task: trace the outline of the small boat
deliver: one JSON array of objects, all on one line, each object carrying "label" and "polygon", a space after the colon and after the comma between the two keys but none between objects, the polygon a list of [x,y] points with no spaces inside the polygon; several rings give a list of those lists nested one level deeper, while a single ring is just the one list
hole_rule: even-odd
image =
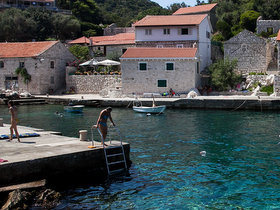
[{"label": "small boat", "polygon": [[160,106],[151,107],[143,106],[133,106],[133,110],[137,112],[146,113],[155,113],[153,114],[163,113],[165,111],[166,107],[166,105],[162,105]]},{"label": "small boat", "polygon": [[166,105],[164,105],[156,106],[155,101],[153,96],[153,103],[152,107],[144,106],[143,107],[141,101],[135,101],[133,104],[133,109],[134,111],[144,113],[159,114],[164,112],[166,108]]},{"label": "small boat", "polygon": [[71,106],[64,106],[64,111],[69,112],[75,113],[79,113],[83,112],[84,105],[75,105]]}]

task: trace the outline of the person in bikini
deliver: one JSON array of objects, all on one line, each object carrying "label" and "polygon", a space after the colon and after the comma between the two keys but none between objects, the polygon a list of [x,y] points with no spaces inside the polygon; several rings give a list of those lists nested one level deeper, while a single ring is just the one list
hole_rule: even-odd
[{"label": "person in bikini", "polygon": [[9,111],[11,114],[11,118],[10,135],[9,140],[10,142],[13,138],[13,131],[15,131],[16,136],[18,140],[19,143],[20,141],[19,134],[17,130],[17,121],[18,123],[17,114],[17,109],[14,105],[13,101],[9,101],[8,103]]},{"label": "person in bikini", "polygon": [[103,138],[103,142],[102,142],[106,147],[105,141],[107,134],[108,127],[107,124],[107,119],[109,118],[113,125],[114,127],[115,125],[111,116],[111,114],[112,108],[110,107],[107,108],[101,111],[98,119],[96,125],[95,125],[92,127],[99,128],[100,130]]}]

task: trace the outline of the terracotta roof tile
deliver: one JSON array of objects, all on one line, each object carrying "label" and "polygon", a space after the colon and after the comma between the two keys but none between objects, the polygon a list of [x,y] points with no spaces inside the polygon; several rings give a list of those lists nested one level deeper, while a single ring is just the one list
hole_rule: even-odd
[{"label": "terracotta roof tile", "polygon": [[193,58],[196,56],[197,48],[130,48],[126,50],[126,52],[120,57],[123,58]]},{"label": "terracotta roof tile", "polygon": [[89,44],[90,42],[89,38],[88,38],[84,36],[82,37],[81,37],[70,42],[68,43],[71,44]]},{"label": "terracotta roof tile", "polygon": [[280,41],[280,31],[279,29],[277,37],[277,41]]},{"label": "terracotta roof tile", "polygon": [[202,5],[191,7],[187,7],[178,9],[174,14],[173,12],[173,15],[177,15],[190,14],[206,12],[210,12],[217,4],[216,3],[214,4],[210,4]]},{"label": "terracotta roof tile", "polygon": [[133,33],[122,33],[111,36],[104,36],[90,37],[93,46],[97,46],[112,45],[129,44],[135,44],[135,34]]},{"label": "terracotta roof tile", "polygon": [[207,18],[207,14],[203,14],[201,15],[180,15],[158,16],[147,16],[134,24],[135,27],[144,26],[169,26],[188,25],[199,25],[206,16]]},{"label": "terracotta roof tile", "polygon": [[0,58],[6,58],[11,57],[9,58],[16,57],[33,57],[37,56],[41,54],[58,42],[59,41],[46,41],[42,42],[27,42],[7,43],[0,43]]}]

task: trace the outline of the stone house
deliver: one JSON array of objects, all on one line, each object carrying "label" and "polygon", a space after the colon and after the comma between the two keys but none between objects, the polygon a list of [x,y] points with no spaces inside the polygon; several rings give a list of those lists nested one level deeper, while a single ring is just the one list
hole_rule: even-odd
[{"label": "stone house", "polygon": [[234,59],[238,59],[238,64],[237,71],[243,74],[247,74],[251,72],[265,72],[269,70],[276,70],[274,69],[270,69],[273,60],[274,50],[274,46],[266,39],[257,36],[253,33],[247,30],[244,30],[224,43],[224,58]]},{"label": "stone house", "polygon": [[134,27],[116,27],[118,26],[114,23],[112,23],[103,30],[104,31],[103,34],[104,36],[108,36],[115,35],[121,33],[134,33],[135,31]]},{"label": "stone house", "polygon": [[122,88],[123,94],[129,95],[133,94],[154,93],[161,93],[166,92],[171,88],[176,92],[187,92],[192,88],[199,86],[200,79],[199,74],[199,65],[197,48],[130,48],[120,57],[122,73]]},{"label": "stone house", "polygon": [[212,28],[209,17],[206,13],[201,15],[180,15],[158,16],[147,16],[134,24],[135,30],[135,39],[136,47],[144,47],[167,48],[197,48],[197,57],[199,61],[199,73],[203,70],[209,65],[211,64],[211,38]]},{"label": "stone house", "polygon": [[270,34],[274,34],[278,33],[278,32],[280,29],[280,20],[263,20],[261,16],[257,19],[257,30],[256,28],[257,34],[260,34],[262,32],[269,32]]},{"label": "stone house", "polygon": [[[65,46],[60,41],[45,41],[43,42],[29,42],[7,43],[0,43],[0,89],[13,89],[21,91],[25,90],[33,94],[42,94],[51,93],[65,88],[65,70],[68,63],[76,59]],[[22,77],[16,74],[16,68],[26,68],[28,74],[31,75],[31,80],[29,83],[25,84]]]},{"label": "stone house", "polygon": [[78,44],[88,46],[93,56],[97,58],[97,60],[101,60],[108,56],[112,55],[113,56],[120,57],[128,48],[135,47],[135,34],[133,33],[120,33],[115,35],[109,36],[96,36],[88,38],[84,37],[79,38],[68,43],[69,45]]},{"label": "stone house", "polygon": [[215,31],[215,27],[218,19],[216,16],[216,9],[217,3],[213,3],[215,4],[210,4],[200,5],[192,7],[186,7],[178,9],[177,11],[172,14],[175,15],[186,15],[203,14],[207,14],[210,18],[211,24],[213,28],[214,32]]}]

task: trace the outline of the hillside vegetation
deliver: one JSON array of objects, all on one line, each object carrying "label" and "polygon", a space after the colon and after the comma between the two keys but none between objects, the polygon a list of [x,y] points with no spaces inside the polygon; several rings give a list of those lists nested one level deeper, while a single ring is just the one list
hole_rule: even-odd
[{"label": "hillside vegetation", "polygon": [[[83,36],[90,36],[103,35],[103,28],[112,23],[116,23],[120,27],[126,27],[139,20],[147,15],[170,15],[178,9],[187,6],[184,2],[172,4],[166,9],[155,3],[149,0],[85,0],[81,1],[77,0],[56,0],[57,6],[61,9],[70,10],[73,15],[67,15],[59,13],[53,13],[40,8],[30,8],[26,10],[12,9],[3,10],[0,14],[0,41],[24,41],[57,39],[61,40],[74,39]],[[209,3],[218,3],[216,13],[219,20],[217,23],[217,32],[213,38],[214,40],[219,41],[227,40],[244,29],[247,29],[254,32],[256,27],[256,19],[261,15],[265,19],[280,19],[280,0],[209,0]],[[197,5],[206,3],[203,1],[197,0]],[[272,34],[263,34],[267,36]]]}]

